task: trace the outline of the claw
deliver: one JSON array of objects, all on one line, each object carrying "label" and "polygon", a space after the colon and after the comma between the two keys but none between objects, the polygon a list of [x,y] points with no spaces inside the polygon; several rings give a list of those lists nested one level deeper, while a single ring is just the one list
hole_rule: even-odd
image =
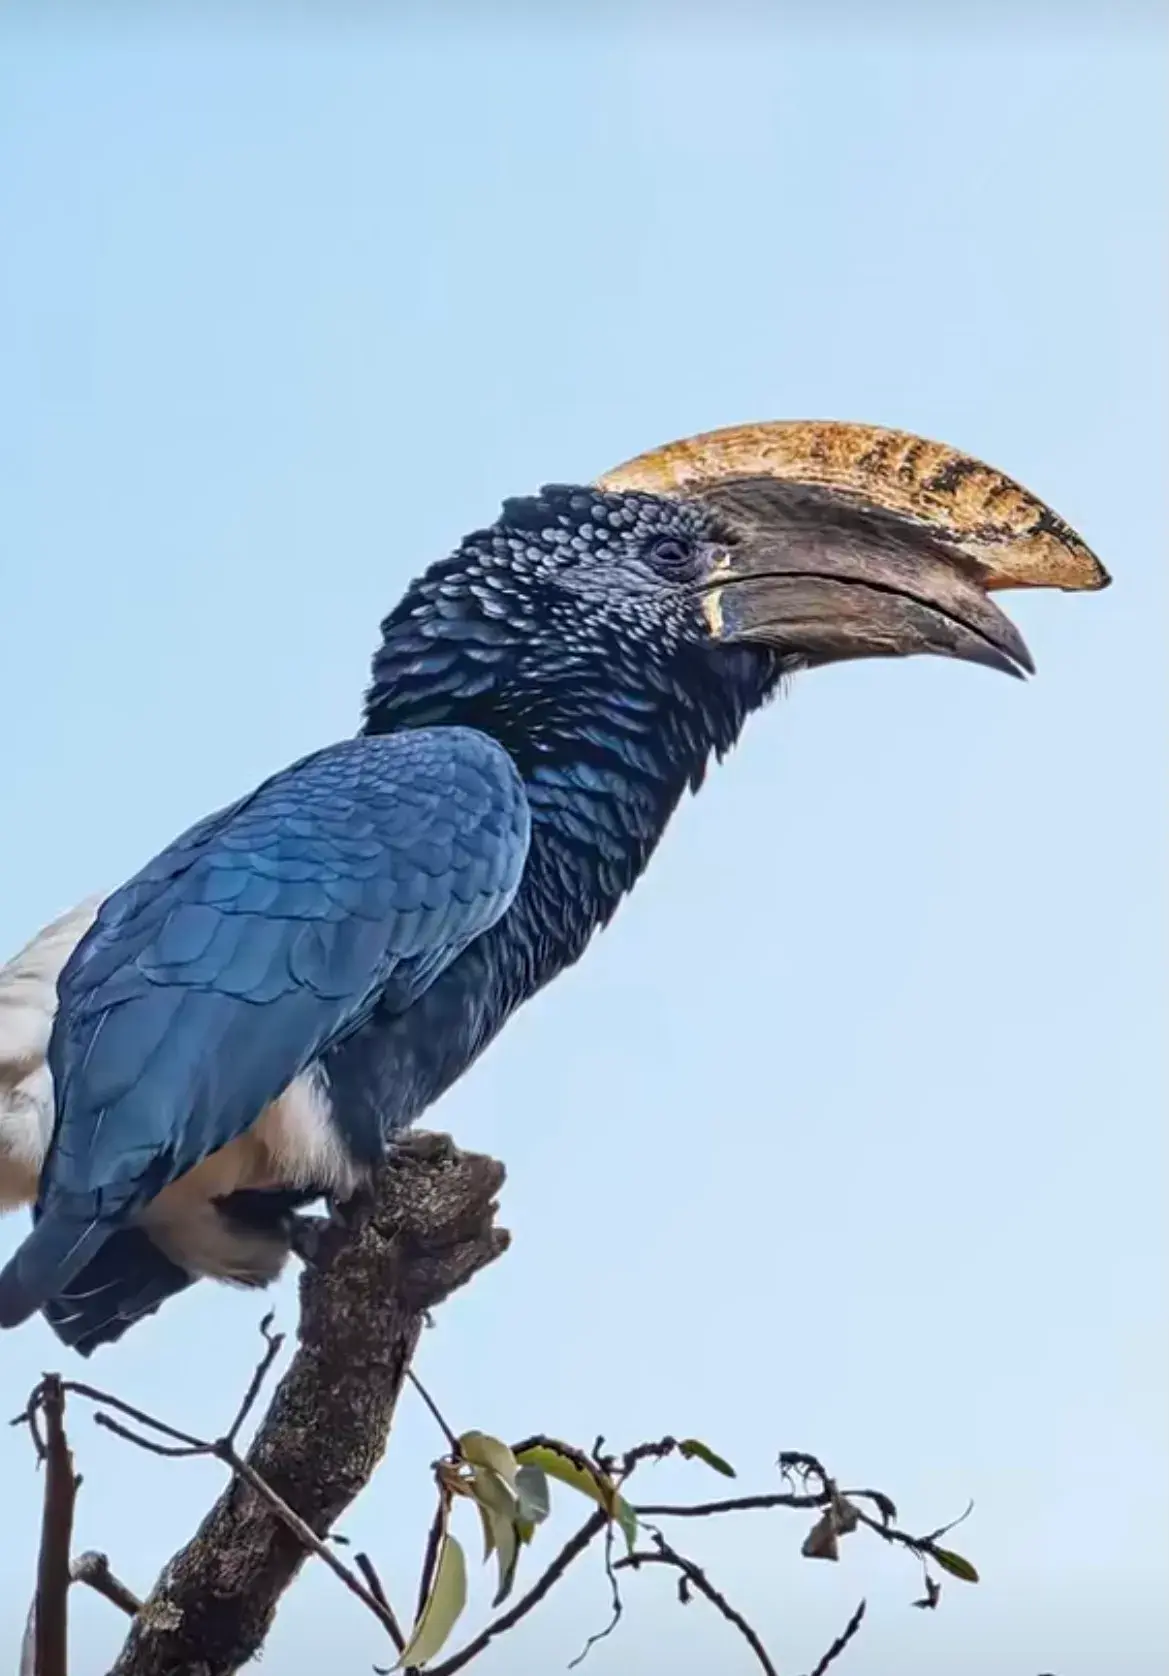
[{"label": "claw", "polygon": [[322,1271],[330,1268],[340,1252],[366,1224],[375,1208],[376,1200],[372,1188],[362,1185],[347,1201],[330,1201],[329,1214],[325,1216],[294,1214],[289,1217],[289,1241],[292,1251],[308,1266]]},{"label": "claw", "polygon": [[338,1201],[330,1203],[330,1218],[337,1224],[348,1231],[356,1233],[364,1227],[372,1215],[376,1205],[376,1195],[371,1185],[363,1184],[357,1188],[349,1198],[343,1201]]}]

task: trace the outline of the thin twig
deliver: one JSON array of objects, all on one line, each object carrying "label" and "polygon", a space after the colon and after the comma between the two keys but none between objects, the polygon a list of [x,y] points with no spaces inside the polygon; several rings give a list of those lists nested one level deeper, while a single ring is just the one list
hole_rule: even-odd
[{"label": "thin twig", "polygon": [[[613,1561],[614,1521],[610,1519],[605,1531],[604,1560],[605,1573],[610,1585],[611,1597],[611,1609],[610,1618],[603,1628],[589,1636],[580,1652],[567,1666],[570,1671],[582,1664],[595,1645],[608,1638],[617,1628],[623,1613],[623,1602],[620,1589],[620,1582],[616,1574]],[[595,1455],[600,1456],[600,1439]]]},{"label": "thin twig", "polygon": [[203,1443],[165,1444],[143,1436],[109,1416],[99,1412],[94,1415],[94,1424],[145,1451],[164,1458],[190,1458],[203,1455],[209,1451]]},{"label": "thin twig", "polygon": [[827,1488],[813,1493],[784,1492],[734,1498],[695,1504],[638,1504],[633,1508],[639,1518],[702,1518],[724,1514],[778,1508],[817,1510],[845,1503],[857,1521],[889,1544],[903,1547],[918,1557],[933,1555],[938,1535],[944,1534],[962,1520],[957,1520],[926,1537],[917,1537],[882,1518],[875,1517],[857,1504],[856,1498],[877,1499],[872,1491],[837,1491],[831,1479],[826,1479]]},{"label": "thin twig", "polygon": [[435,1401],[411,1367],[406,1372],[406,1378],[415,1388],[443,1433],[452,1454],[457,1458],[462,1454],[458,1439],[438,1407]]},{"label": "thin twig", "polygon": [[661,1534],[655,1531],[651,1533],[657,1548],[656,1552],[641,1550],[617,1562],[617,1569],[629,1568],[636,1569],[645,1564],[664,1564],[680,1572],[690,1584],[707,1598],[733,1627],[737,1629],[754,1653],[766,1676],[779,1676],[776,1668],[753,1627],[711,1582],[699,1566],[672,1548]]},{"label": "thin twig", "polygon": [[[918,1537],[874,1517],[850,1500],[849,1504],[858,1522],[892,1545],[901,1546],[919,1558],[932,1556],[936,1547],[936,1536]],[[947,1525],[946,1530],[953,1527]]]},{"label": "thin twig", "polygon": [[655,1442],[644,1442],[626,1451],[621,1460],[620,1478],[623,1482],[631,1475],[638,1465],[647,1460],[659,1461],[672,1455],[679,1448],[678,1441],[673,1437],[668,1435]]},{"label": "thin twig", "polygon": [[84,1383],[70,1380],[63,1382],[63,1388],[66,1392],[80,1396],[102,1407],[109,1408],[160,1434],[186,1446],[194,1452],[205,1449],[205,1442],[192,1434],[180,1430],[160,1420],[109,1392]]},{"label": "thin twig", "polygon": [[47,1452],[47,1446],[40,1425],[38,1409],[38,1401],[41,1388],[39,1384],[32,1392],[24,1410],[8,1422],[11,1427],[27,1426],[34,1445],[34,1449],[38,1462],[43,1462]]},{"label": "thin twig", "polygon": [[923,1550],[927,1551],[941,1539],[966,1521],[973,1511],[975,1504],[972,1498],[961,1515],[933,1531],[920,1540]]},{"label": "thin twig", "polygon": [[[357,1573],[345,1565],[288,1504],[238,1452],[231,1438],[256,1397],[261,1381],[254,1378],[231,1431],[219,1440],[202,1439],[181,1431],[101,1389],[74,1382],[58,1382],[61,1389],[131,1416],[139,1425],[159,1432],[162,1436],[180,1440],[177,1444],[161,1444],[132,1430],[99,1411],[94,1417],[95,1422],[135,1445],[154,1454],[210,1457],[220,1460],[236,1477],[245,1482],[311,1553],[321,1559],[382,1624],[400,1652],[405,1643],[394,1613],[368,1588]],[[280,1345],[265,1333],[268,1344],[257,1372],[267,1373]],[[68,1676],[63,1664],[36,1671],[36,1676]],[[52,1461],[52,1437],[50,1433],[48,1460]]]},{"label": "thin twig", "polygon": [[41,1382],[38,1407],[44,1418],[46,1434],[45,1481],[42,1526],[35,1605],[34,1676],[68,1676],[68,1599],[72,1529],[78,1483],[64,1427],[65,1395],[60,1376],[51,1373]]},{"label": "thin twig", "polygon": [[310,1552],[322,1560],[342,1582],[381,1622],[400,1652],[405,1644],[395,1616],[362,1581],[356,1573],[344,1564],[310,1527],[224,1439],[209,1447],[208,1452],[228,1465],[235,1474],[244,1481]]},{"label": "thin twig", "polygon": [[419,1586],[413,1623],[418,1624],[429,1596],[441,1545],[448,1523],[450,1511],[450,1497],[448,1492],[440,1487],[439,1500],[429,1529],[419,1576]]},{"label": "thin twig", "polygon": [[391,1624],[390,1633],[399,1653],[405,1648],[406,1641],[391,1605],[379,1574],[370,1556],[363,1551],[355,1554],[354,1559],[355,1567],[361,1574],[370,1590],[381,1606]]},{"label": "thin twig", "polygon": [[861,1627],[867,1609],[866,1601],[862,1599],[840,1635],[834,1641],[811,1672],[809,1676],[824,1676],[828,1669],[844,1651]]},{"label": "thin twig", "polygon": [[492,1640],[509,1630],[533,1609],[547,1594],[572,1563],[590,1544],[609,1522],[607,1514],[599,1508],[565,1544],[556,1557],[528,1591],[512,1607],[486,1626],[482,1632],[442,1663],[429,1667],[427,1676],[452,1676],[481,1654]]},{"label": "thin twig", "polygon": [[638,1517],[664,1517],[695,1518],[780,1507],[812,1510],[821,1509],[832,1502],[831,1492],[819,1492],[805,1494],[778,1492],[769,1494],[749,1496],[695,1504],[657,1504],[635,1505],[634,1510]]},{"label": "thin twig", "polygon": [[265,1343],[265,1350],[257,1364],[248,1387],[234,1419],[226,1435],[228,1445],[234,1445],[242,1428],[258,1397],[267,1376],[284,1343],[284,1334],[271,1332],[274,1315],[270,1311],[261,1321],[259,1329]]}]

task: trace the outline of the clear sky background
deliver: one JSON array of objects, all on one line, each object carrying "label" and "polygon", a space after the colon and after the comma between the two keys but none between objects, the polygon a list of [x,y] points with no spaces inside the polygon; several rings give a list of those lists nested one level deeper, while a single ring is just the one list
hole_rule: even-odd
[{"label": "clear sky background", "polygon": [[[0,952],[93,889],[114,886],[190,822],[304,752],[353,731],[379,619],[417,570],[542,481],[580,480],[665,439],[748,418],[833,416],[901,426],[955,443],[1020,477],[1080,529],[1116,577],[1105,595],[1008,598],[1040,666],[1028,685],[942,662],[859,665],[803,677],[678,817],[645,881],[580,966],[527,1008],[434,1116],[465,1144],[505,1158],[512,1253],[442,1311],[419,1368],[458,1425],[626,1442],[667,1429],[703,1435],[738,1464],[743,1490],[773,1488],[778,1448],[816,1450],[844,1480],[884,1486],[918,1529],[977,1505],[958,1541],[985,1576],[922,1614],[913,1565],[858,1536],[836,1568],[797,1557],[806,1522],[776,1518],[687,1532],[697,1555],[764,1631],[784,1672],[808,1670],[863,1593],[872,1617],[844,1669],[859,1676],[1097,1676],[1167,1667],[1165,1010],[1166,210],[1165,32],[1150,9],[818,11],[561,10],[359,7],[258,9],[233,25],[211,5],[148,28],[145,10],[8,4],[0,22],[0,526],[4,697]],[[203,1285],[91,1364],[91,1376],[182,1424],[217,1429],[251,1369],[264,1302]],[[85,1475],[77,1537],[143,1590],[219,1488],[216,1467],[158,1462],[105,1437],[78,1411],[72,1437]],[[597,1676],[748,1671],[749,1656],[700,1602],[682,1613],[667,1577],[632,1586],[622,1631],[590,1656]],[[399,1603],[411,1597],[439,1440],[417,1401],[405,1400],[388,1464],[342,1529],[374,1552]],[[378,1627],[314,1566],[283,1604],[263,1670],[285,1676],[388,1662]],[[12,1668],[32,1583],[40,1488],[26,1437],[1,1430],[0,1661]],[[482,1670],[488,1676],[559,1671],[608,1612],[603,1576],[589,1563]],[[0,1343],[0,1411],[14,1414],[43,1368],[81,1371],[38,1322]],[[103,1601],[79,1600],[76,1676],[99,1676],[123,1628]],[[653,1496],[709,1487],[693,1467],[659,1473]],[[281,1326],[295,1325],[292,1283],[275,1295]]]}]

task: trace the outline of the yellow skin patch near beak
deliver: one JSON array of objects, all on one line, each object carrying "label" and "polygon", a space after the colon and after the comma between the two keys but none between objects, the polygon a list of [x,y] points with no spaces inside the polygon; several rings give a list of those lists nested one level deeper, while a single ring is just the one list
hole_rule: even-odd
[{"label": "yellow skin patch near beak", "polygon": [[598,488],[700,499],[724,484],[765,478],[831,490],[851,500],[909,520],[977,565],[986,589],[1045,587],[1074,591],[1101,589],[1109,583],[1108,573],[1081,537],[1036,496],[998,470],[943,444],[887,428],[834,421],[779,421],[730,427],[666,444],[605,473],[596,480]]},{"label": "yellow skin patch near beak", "polygon": [[[703,596],[702,609],[712,636],[718,638],[722,636],[724,624],[721,587],[713,587]],[[713,566],[711,573],[712,577],[729,574],[733,568],[730,553],[723,552]]]}]

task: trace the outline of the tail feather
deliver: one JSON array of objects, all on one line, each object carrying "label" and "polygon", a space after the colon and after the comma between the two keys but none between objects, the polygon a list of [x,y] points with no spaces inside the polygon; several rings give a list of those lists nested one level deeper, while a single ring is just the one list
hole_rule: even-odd
[{"label": "tail feather", "polygon": [[0,1328],[13,1328],[27,1319],[50,1299],[59,1294],[99,1251],[113,1230],[93,1215],[92,1210],[79,1212],[49,1206],[0,1274]]},{"label": "tail feather", "polygon": [[111,1233],[92,1260],[55,1296],[43,1306],[44,1317],[57,1338],[85,1357],[102,1345],[116,1341],[138,1321],[156,1311],[167,1299],[193,1284],[195,1277],[167,1259],[142,1230],[132,1226]]}]

